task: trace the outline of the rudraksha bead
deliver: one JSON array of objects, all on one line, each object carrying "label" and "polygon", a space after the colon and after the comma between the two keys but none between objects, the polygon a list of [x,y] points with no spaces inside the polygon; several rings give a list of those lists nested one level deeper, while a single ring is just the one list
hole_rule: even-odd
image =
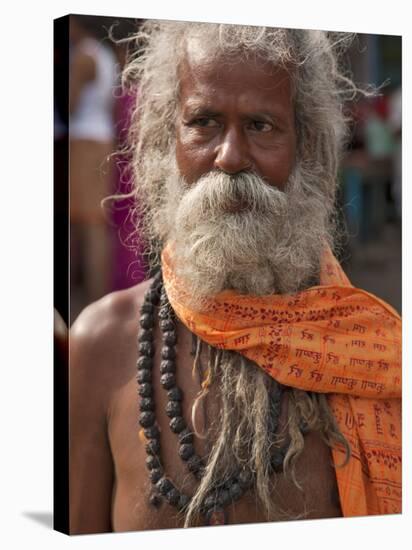
[{"label": "rudraksha bead", "polygon": [[163,470],[160,468],[153,468],[149,473],[149,477],[152,483],[155,484],[163,477]]},{"label": "rudraksha bead", "polygon": [[230,486],[229,490],[230,496],[232,500],[236,500],[242,496],[243,492],[240,486],[237,482],[235,482]]},{"label": "rudraksha bead", "polygon": [[233,478],[229,478],[224,481],[222,485],[222,488],[224,488],[228,490],[231,486],[233,481]]},{"label": "rudraksha bead", "polygon": [[192,472],[195,478],[199,481],[201,481],[205,474],[205,467],[203,466],[202,465],[199,469],[193,472]]},{"label": "rudraksha bead", "polygon": [[145,356],[140,356],[137,362],[137,368],[138,370],[147,369],[151,369],[153,365],[153,361],[152,358]]},{"label": "rudraksha bead", "polygon": [[161,497],[155,493],[150,496],[149,501],[151,505],[157,508],[161,505],[162,501]]},{"label": "rudraksha bead", "polygon": [[161,309],[163,307],[169,309],[169,317],[170,315],[170,310],[169,308],[170,306],[167,295],[163,290],[160,294],[160,305]]},{"label": "rudraksha bead", "polygon": [[165,319],[170,318],[171,312],[171,311],[169,306],[162,306],[160,309],[158,315],[160,320],[161,319]]},{"label": "rudraksha bead", "polygon": [[179,416],[172,418],[169,424],[171,429],[174,433],[179,433],[186,427],[186,423],[183,417],[182,416]]},{"label": "rudraksha bead", "polygon": [[190,502],[190,498],[186,495],[185,494],[181,494],[177,505],[178,509],[182,511],[183,510],[187,507]]},{"label": "rudraksha bead", "polygon": [[141,329],[138,336],[138,340],[139,342],[148,341],[152,341],[153,339],[153,333],[152,329]]},{"label": "rudraksha bead", "polygon": [[187,462],[187,466],[189,470],[193,473],[195,473],[199,472],[202,465],[202,461],[201,460],[197,455],[192,455]]},{"label": "rudraksha bead", "polygon": [[175,325],[172,319],[168,318],[160,320],[160,328],[163,333],[171,331],[175,329]]},{"label": "rudraksha bead", "polygon": [[284,455],[282,452],[278,452],[272,456],[271,461],[271,465],[274,471],[278,472],[282,471],[283,467]]},{"label": "rudraksha bead", "polygon": [[210,495],[206,497],[203,503],[202,509],[207,510],[214,507],[216,504],[216,500],[215,496],[211,495]]},{"label": "rudraksha bead", "polygon": [[149,303],[156,304],[160,301],[159,300],[160,297],[158,288],[151,288],[145,296],[146,297],[147,295],[147,300],[151,302]]},{"label": "rudraksha bead", "polygon": [[155,421],[155,414],[151,411],[145,411],[140,414],[139,421],[140,425],[144,428],[147,428],[153,425]]},{"label": "rudraksha bead", "polygon": [[146,467],[150,470],[152,470],[158,468],[159,468],[160,464],[158,457],[151,455],[149,455],[146,459],[145,464],[146,462]]},{"label": "rudraksha bead", "polygon": [[183,397],[183,394],[180,388],[176,386],[174,387],[173,387],[167,392],[168,398],[169,400],[174,401],[181,401]]},{"label": "rudraksha bead", "polygon": [[178,435],[178,439],[181,444],[186,444],[193,443],[193,433],[187,428],[183,429]]},{"label": "rudraksha bead", "polygon": [[170,480],[164,477],[162,477],[156,484],[156,488],[158,489],[161,494],[165,496],[168,492],[172,490],[174,487]]},{"label": "rudraksha bead", "polygon": [[229,490],[225,489],[221,489],[218,493],[218,497],[217,500],[219,505],[223,507],[225,507],[231,500],[231,498]]},{"label": "rudraksha bead", "polygon": [[152,395],[152,384],[150,383],[144,383],[140,385],[139,390],[139,395],[142,397],[151,397]]},{"label": "rudraksha bead", "polygon": [[167,390],[173,387],[176,383],[176,379],[174,374],[172,373],[166,373],[161,376],[160,381],[162,386]]},{"label": "rudraksha bead", "polygon": [[166,406],[166,413],[168,417],[172,418],[177,416],[181,416],[182,412],[182,410],[181,405],[179,401],[169,401]]},{"label": "rudraksha bead", "polygon": [[154,455],[158,455],[160,451],[160,443],[159,439],[152,439],[147,442],[145,449],[147,453],[154,456]]},{"label": "rudraksha bead", "polygon": [[252,485],[253,479],[251,472],[247,470],[242,470],[239,475],[238,480],[239,485],[244,489],[248,488]]},{"label": "rudraksha bead", "polygon": [[152,411],[155,409],[155,405],[154,400],[150,397],[145,397],[140,400],[140,411]]},{"label": "rudraksha bead", "polygon": [[140,343],[139,344],[139,353],[144,356],[149,357],[153,357],[155,351],[154,346],[152,342],[142,342]]},{"label": "rudraksha bead", "polygon": [[149,329],[153,327],[154,322],[154,318],[152,314],[150,313],[144,313],[140,318],[140,326],[144,329]]},{"label": "rudraksha bead", "polygon": [[143,317],[143,314],[148,315],[153,315],[154,308],[153,304],[145,300],[141,307],[140,311]]},{"label": "rudraksha bead", "polygon": [[159,438],[160,436],[160,431],[157,425],[155,424],[145,429],[144,430],[144,434],[147,439],[152,439]]},{"label": "rudraksha bead", "polygon": [[161,352],[161,356],[163,360],[171,360],[175,359],[176,355],[176,352],[174,348],[173,347],[163,346]]},{"label": "rudraksha bead", "polygon": [[178,503],[180,495],[179,491],[175,488],[173,487],[165,496],[166,500],[170,503],[169,504],[175,505]]},{"label": "rudraksha bead", "polygon": [[177,339],[175,331],[169,331],[164,333],[163,340],[164,344],[169,345],[167,346],[172,346],[176,344]]},{"label": "rudraksha bead", "polygon": [[190,457],[194,455],[195,450],[192,444],[181,444],[179,448],[179,456],[185,461],[187,461]]},{"label": "rudraksha bead", "polygon": [[138,372],[137,377],[137,381],[140,383],[151,382],[152,378],[152,374],[151,370],[147,369],[140,369]]},{"label": "rudraksha bead", "polygon": [[171,373],[175,373],[176,369],[176,365],[174,361],[170,360],[162,360],[160,364],[160,372],[163,376],[163,374]]}]

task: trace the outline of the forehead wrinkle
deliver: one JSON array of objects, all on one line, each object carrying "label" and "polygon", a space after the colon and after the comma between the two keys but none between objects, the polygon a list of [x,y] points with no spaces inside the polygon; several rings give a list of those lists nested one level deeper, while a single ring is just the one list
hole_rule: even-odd
[{"label": "forehead wrinkle", "polygon": [[[217,93],[216,86],[220,82],[224,82],[224,86],[229,87],[231,82],[227,79],[238,69],[243,66],[246,74],[251,71],[258,71],[276,80],[269,83],[255,82],[248,89],[274,92],[278,89],[283,87],[289,79],[291,100],[294,100],[293,85],[293,79],[288,68],[281,65],[274,65],[267,61],[261,61],[257,60],[248,62],[244,60],[230,62],[223,56],[209,58],[206,54],[203,46],[203,55],[196,53],[196,56],[191,56],[188,52],[180,64],[178,69],[179,79],[179,97],[180,99],[182,88],[182,83],[191,82],[193,86],[197,86],[200,92],[202,92],[202,88],[211,94]],[[233,89],[235,89],[238,81],[237,77],[233,76]],[[223,73],[224,79],[220,78]]]},{"label": "forehead wrinkle", "polygon": [[[245,114],[265,114],[278,117],[283,115],[284,107],[283,102],[274,94],[273,96],[260,98],[259,104],[250,105],[256,98],[256,94],[251,94],[249,90],[238,95],[234,92],[233,94],[224,91],[219,92],[213,87],[209,88],[202,86],[203,90],[191,90],[188,96],[179,98],[179,109],[189,111],[193,114],[202,113],[219,114],[220,110],[220,105],[223,105],[223,110],[227,105],[228,99],[232,104],[236,104]],[[270,88],[264,90],[267,92]]]}]

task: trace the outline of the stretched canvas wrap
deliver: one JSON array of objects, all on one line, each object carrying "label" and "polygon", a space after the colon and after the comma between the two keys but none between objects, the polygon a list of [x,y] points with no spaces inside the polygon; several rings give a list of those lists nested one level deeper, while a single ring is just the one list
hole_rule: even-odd
[{"label": "stretched canvas wrap", "polygon": [[401,358],[401,37],[397,36],[217,25],[69,14],[54,21],[54,529],[72,535],[328,518],[397,514],[402,513]]}]

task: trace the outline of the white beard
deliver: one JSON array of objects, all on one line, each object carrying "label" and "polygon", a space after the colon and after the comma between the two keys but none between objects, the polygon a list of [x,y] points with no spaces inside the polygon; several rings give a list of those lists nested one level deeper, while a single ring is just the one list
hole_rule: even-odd
[{"label": "white beard", "polygon": [[320,193],[305,181],[305,175],[297,168],[289,179],[284,192],[267,184],[258,176],[252,173],[241,173],[233,176],[217,171],[210,172],[190,186],[176,172],[167,181],[167,200],[164,214],[168,217],[168,242],[174,242],[174,259],[177,275],[183,279],[192,298],[192,307],[201,307],[203,300],[229,288],[247,294],[261,295],[275,293],[292,293],[318,282],[320,256],[325,245],[330,239],[328,224],[329,213]]}]

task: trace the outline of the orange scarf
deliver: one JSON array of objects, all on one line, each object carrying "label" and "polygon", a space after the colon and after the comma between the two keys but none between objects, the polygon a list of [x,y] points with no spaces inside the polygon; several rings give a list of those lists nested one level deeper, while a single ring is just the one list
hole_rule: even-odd
[{"label": "orange scarf", "polygon": [[341,431],[351,446],[351,458],[345,466],[341,467],[344,457],[343,447],[337,446],[332,450],[343,516],[356,516],[401,513],[401,320],[396,311],[380,299],[351,285],[339,264],[329,250],[322,259],[320,285],[292,295],[249,296],[226,290],[208,301],[201,313],[187,308],[183,284],[174,275],[169,246],[162,253],[163,280],[170,303],[178,317],[189,330],[214,347],[237,351],[253,361],[272,377],[282,384],[303,390],[327,393],[329,404]]}]

